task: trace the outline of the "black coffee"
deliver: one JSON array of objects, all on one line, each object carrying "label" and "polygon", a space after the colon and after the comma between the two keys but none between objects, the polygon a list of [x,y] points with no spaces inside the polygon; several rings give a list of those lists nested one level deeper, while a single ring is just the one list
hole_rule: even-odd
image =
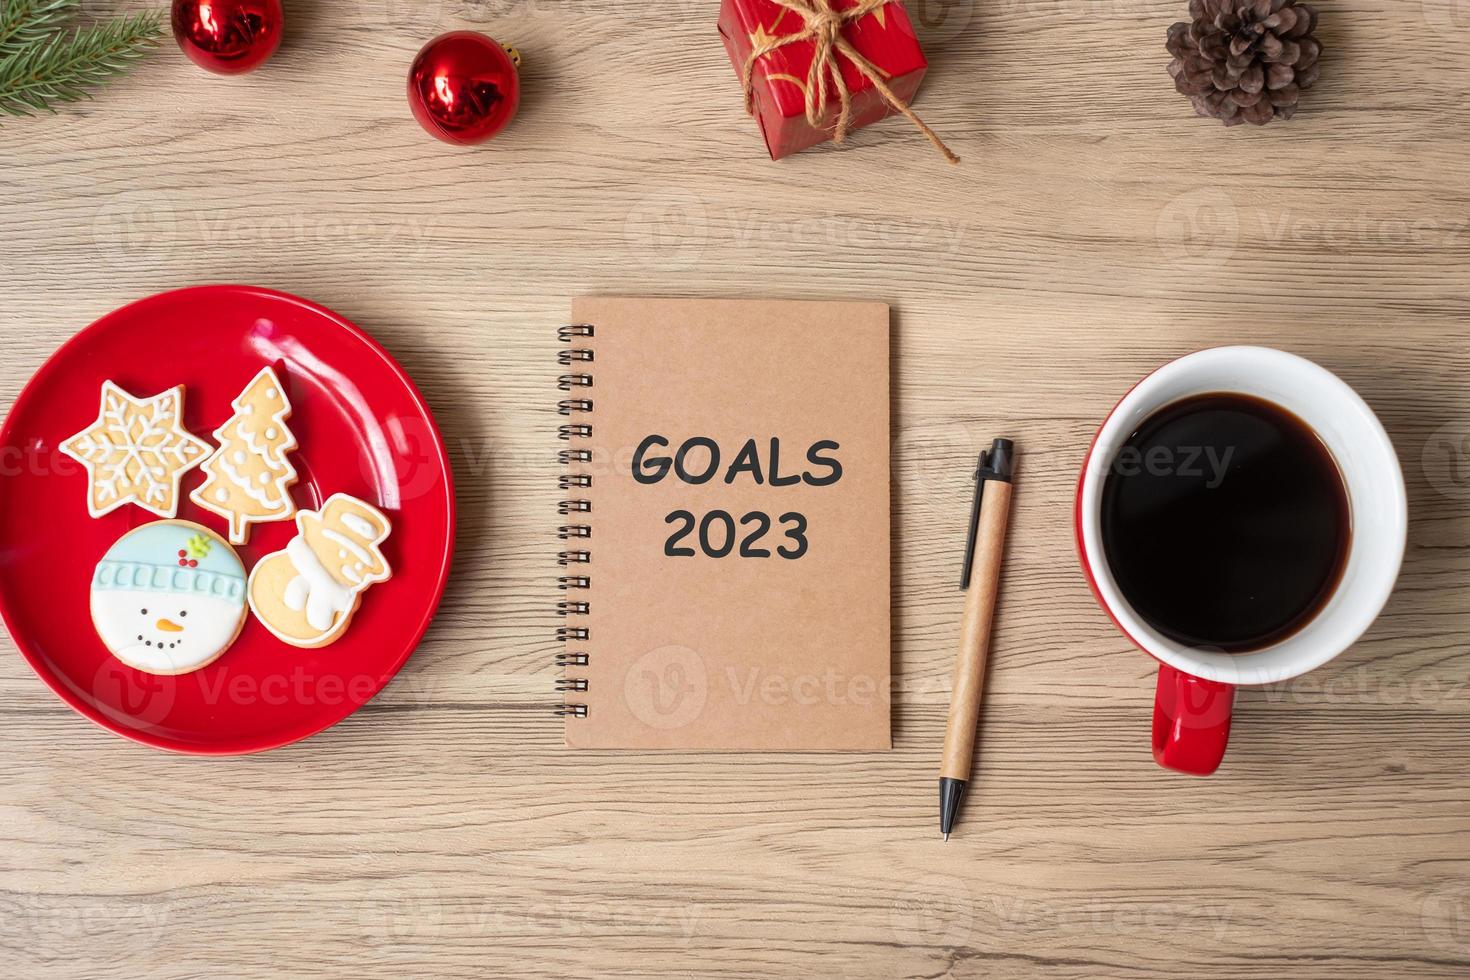
[{"label": "black coffee", "polygon": [[1329,451],[1312,429],[1286,409],[1257,398],[1234,394],[1208,394],[1182,400],[1149,417],[1129,439],[1105,478],[1102,503],[1102,532],[1107,562],[1123,595],[1141,617],[1161,633],[1181,643],[1239,653],[1260,649],[1287,638],[1311,620],[1334,593],[1345,565],[1351,537],[1350,505],[1343,479]]}]

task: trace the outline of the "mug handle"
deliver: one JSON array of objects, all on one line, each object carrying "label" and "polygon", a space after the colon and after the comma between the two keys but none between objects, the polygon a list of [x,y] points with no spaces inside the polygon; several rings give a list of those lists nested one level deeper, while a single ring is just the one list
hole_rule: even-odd
[{"label": "mug handle", "polygon": [[1159,664],[1153,722],[1153,754],[1160,766],[1193,775],[1208,776],[1217,770],[1223,758],[1229,738],[1235,689],[1233,685],[1203,679],[1186,673],[1166,664]]}]

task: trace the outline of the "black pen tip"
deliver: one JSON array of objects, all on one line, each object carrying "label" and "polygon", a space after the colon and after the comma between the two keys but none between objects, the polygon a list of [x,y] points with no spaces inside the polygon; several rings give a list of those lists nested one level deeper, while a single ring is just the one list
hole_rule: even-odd
[{"label": "black pen tip", "polygon": [[941,832],[947,840],[953,829],[954,824],[966,786],[966,781],[941,776],[940,782],[941,824]]}]

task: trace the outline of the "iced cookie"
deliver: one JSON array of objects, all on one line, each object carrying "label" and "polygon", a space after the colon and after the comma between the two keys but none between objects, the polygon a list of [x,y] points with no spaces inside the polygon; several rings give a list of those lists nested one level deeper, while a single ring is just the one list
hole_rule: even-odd
[{"label": "iced cookie", "polygon": [[235,641],[245,620],[247,581],[243,564],[227,542],[205,527],[183,520],[166,520],[145,525],[128,532],[111,547],[96,567],[91,586],[90,605],[93,622],[106,647],[123,663],[149,674],[172,675],[196,671],[217,659]]},{"label": "iced cookie", "polygon": [[180,481],[185,472],[202,463],[213,447],[186,431],[181,424],[184,389],[182,385],[147,399],[137,399],[110,381],[103,381],[99,416],[89,427],[64,441],[59,448],[86,468],[90,482],[88,501],[90,515],[98,518],[127,503],[133,503],[161,517],[172,518],[177,514]]},{"label": "iced cookie", "polygon": [[342,635],[361,600],[362,592],[372,584],[387,580],[392,573],[379,547],[391,531],[389,519],[375,508],[347,494],[332,495],[318,512],[302,511],[295,516],[299,533],[283,550],[263,557],[250,574],[248,594],[250,607],[262,624],[285,643],[309,649],[328,645]]},{"label": "iced cookie", "polygon": [[268,366],[260,371],[232,403],[235,414],[213,434],[219,445],[202,465],[207,481],[191,493],[191,499],[201,507],[229,520],[229,541],[237,546],[246,543],[252,523],[290,519],[297,510],[289,492],[298,475],[286,456],[298,443],[285,423],[293,410],[274,371]]}]

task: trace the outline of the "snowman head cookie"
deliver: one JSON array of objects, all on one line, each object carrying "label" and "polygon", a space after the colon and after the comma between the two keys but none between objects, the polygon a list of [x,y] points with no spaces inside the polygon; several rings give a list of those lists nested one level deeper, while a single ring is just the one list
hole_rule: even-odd
[{"label": "snowman head cookie", "polygon": [[339,493],[329,498],[320,511],[303,513],[298,523],[301,534],[313,553],[320,557],[323,565],[333,580],[348,588],[360,589],[388,578],[389,567],[379,547],[391,531],[387,517],[375,508],[351,496]]},{"label": "snowman head cookie", "polygon": [[389,579],[392,571],[380,547],[392,530],[388,517],[376,508],[348,494],[337,493],[326,500],[319,511],[301,511],[295,516],[299,533],[283,550],[264,557],[253,568],[249,582],[249,603],[257,618],[278,638],[299,648],[325,647],[340,637],[360,604],[362,594],[369,586]]},{"label": "snowman head cookie", "polygon": [[239,557],[223,538],[202,526],[182,520],[165,520],[138,527],[121,537],[99,562],[92,580],[90,605],[94,625],[108,650],[123,663],[149,674],[172,675],[196,671],[214,661],[234,642],[244,623],[246,611],[246,574]]}]

